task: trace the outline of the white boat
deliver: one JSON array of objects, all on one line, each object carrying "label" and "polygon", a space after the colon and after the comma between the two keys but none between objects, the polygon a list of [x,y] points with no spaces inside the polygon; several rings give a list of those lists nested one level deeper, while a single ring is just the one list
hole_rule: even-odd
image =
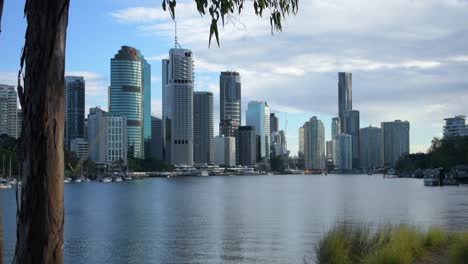
[{"label": "white boat", "polygon": [[108,177],[103,177],[105,178],[101,178],[101,182],[106,183],[112,182],[112,179]]},{"label": "white boat", "polygon": [[424,185],[427,186],[441,186],[440,178],[439,177],[439,173],[440,169],[429,169],[425,171],[424,172]]},{"label": "white boat", "polygon": [[121,182],[124,180],[120,177],[117,177],[113,179],[115,180],[113,181],[117,182]]},{"label": "white boat", "polygon": [[12,188],[11,184],[9,183],[0,183],[0,189],[8,189]]},{"label": "white boat", "polygon": [[124,178],[123,176],[123,180],[128,181],[130,181],[134,179],[130,176],[125,176]]},{"label": "white boat", "polygon": [[85,178],[86,183],[87,182],[88,182],[92,181],[88,178]]},{"label": "white boat", "polygon": [[80,178],[78,178],[72,181],[75,183],[81,183],[82,181],[82,179]]},{"label": "white boat", "polygon": [[205,176],[203,177],[208,176],[209,176],[209,172],[205,170],[200,170],[199,172],[199,176]]},{"label": "white boat", "polygon": [[64,181],[64,183],[70,183],[71,182],[71,178],[65,178]]}]

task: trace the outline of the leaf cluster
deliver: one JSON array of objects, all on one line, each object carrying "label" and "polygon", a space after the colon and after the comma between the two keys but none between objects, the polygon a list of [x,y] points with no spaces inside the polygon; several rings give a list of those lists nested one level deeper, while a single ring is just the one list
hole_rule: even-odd
[{"label": "leaf cluster", "polygon": [[[298,9],[298,0],[229,0],[195,0],[197,9],[201,16],[209,15],[211,19],[209,39],[209,45],[211,44],[211,40],[214,34],[219,48],[220,44],[219,39],[218,23],[221,18],[222,25],[224,26],[226,17],[233,14],[241,14],[247,3],[253,3],[253,8],[256,15],[262,17],[265,11],[269,12],[271,29],[272,34],[276,31],[282,31],[282,22],[288,15],[297,13]],[[162,7],[164,11],[168,11],[173,19],[175,19],[176,1],[178,0],[162,0]]]}]

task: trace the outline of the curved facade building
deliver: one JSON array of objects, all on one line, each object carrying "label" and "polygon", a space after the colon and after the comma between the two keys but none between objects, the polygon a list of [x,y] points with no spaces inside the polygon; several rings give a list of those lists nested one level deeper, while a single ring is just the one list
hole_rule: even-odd
[{"label": "curved facade building", "polygon": [[[109,111],[113,114],[127,117],[127,122],[128,150],[134,157],[143,158],[145,153],[144,148],[144,139],[151,136],[149,120],[148,129],[145,129],[145,115],[150,116],[150,66],[138,50],[132,47],[126,46],[122,46],[118,53],[111,60],[111,84],[109,88]],[[149,129],[149,133],[145,131]]]}]

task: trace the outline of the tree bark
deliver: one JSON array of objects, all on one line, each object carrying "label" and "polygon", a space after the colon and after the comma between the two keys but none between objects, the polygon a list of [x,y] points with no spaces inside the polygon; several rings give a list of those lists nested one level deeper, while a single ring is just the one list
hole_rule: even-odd
[{"label": "tree bark", "polygon": [[26,0],[25,13],[27,20],[27,27],[25,43],[21,60],[21,68],[25,62],[24,92],[20,85],[18,91],[23,113],[22,155],[23,153],[21,205],[18,222],[17,245],[15,255],[15,263],[63,263],[63,243],[64,220],[63,189],[64,160],[63,147],[64,125],[64,75],[66,34],[68,19],[69,0]]}]

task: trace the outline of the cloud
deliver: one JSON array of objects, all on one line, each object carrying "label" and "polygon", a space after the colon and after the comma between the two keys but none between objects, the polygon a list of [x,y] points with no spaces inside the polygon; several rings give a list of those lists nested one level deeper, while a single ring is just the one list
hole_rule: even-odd
[{"label": "cloud", "polygon": [[151,102],[151,109],[152,115],[161,118],[162,116],[162,101],[158,99],[152,99]]},{"label": "cloud", "polygon": [[[396,119],[402,119],[411,121],[412,151],[421,149],[432,137],[440,135],[440,125],[444,117],[468,113],[468,109],[465,105],[468,100],[468,81],[465,76],[468,71],[468,26],[465,21],[468,10],[468,1],[448,0],[409,1],[405,0],[329,0],[325,1],[302,1],[297,16],[287,18],[283,25],[284,32],[271,35],[268,20],[256,17],[249,5],[243,14],[229,18],[225,27],[220,28],[221,48],[212,47],[208,50],[209,17],[200,17],[193,3],[177,3],[176,14],[179,41],[183,47],[193,49],[195,62],[196,88],[217,91],[219,71],[234,70],[240,72],[242,81],[243,111],[248,100],[264,100],[276,111],[292,113],[307,116],[317,115],[328,118],[337,114],[337,71],[353,71],[353,107],[360,110],[362,122],[375,124]],[[133,23],[139,34],[149,38],[172,39],[174,32],[174,23],[168,14],[163,14],[158,6],[141,7],[137,9],[129,8],[115,11],[111,16],[119,23]],[[168,56],[156,54],[147,58],[157,62]],[[294,134],[298,127],[290,127],[289,132]],[[292,136],[289,145],[297,144]],[[220,95],[215,94],[215,103]]]}]

